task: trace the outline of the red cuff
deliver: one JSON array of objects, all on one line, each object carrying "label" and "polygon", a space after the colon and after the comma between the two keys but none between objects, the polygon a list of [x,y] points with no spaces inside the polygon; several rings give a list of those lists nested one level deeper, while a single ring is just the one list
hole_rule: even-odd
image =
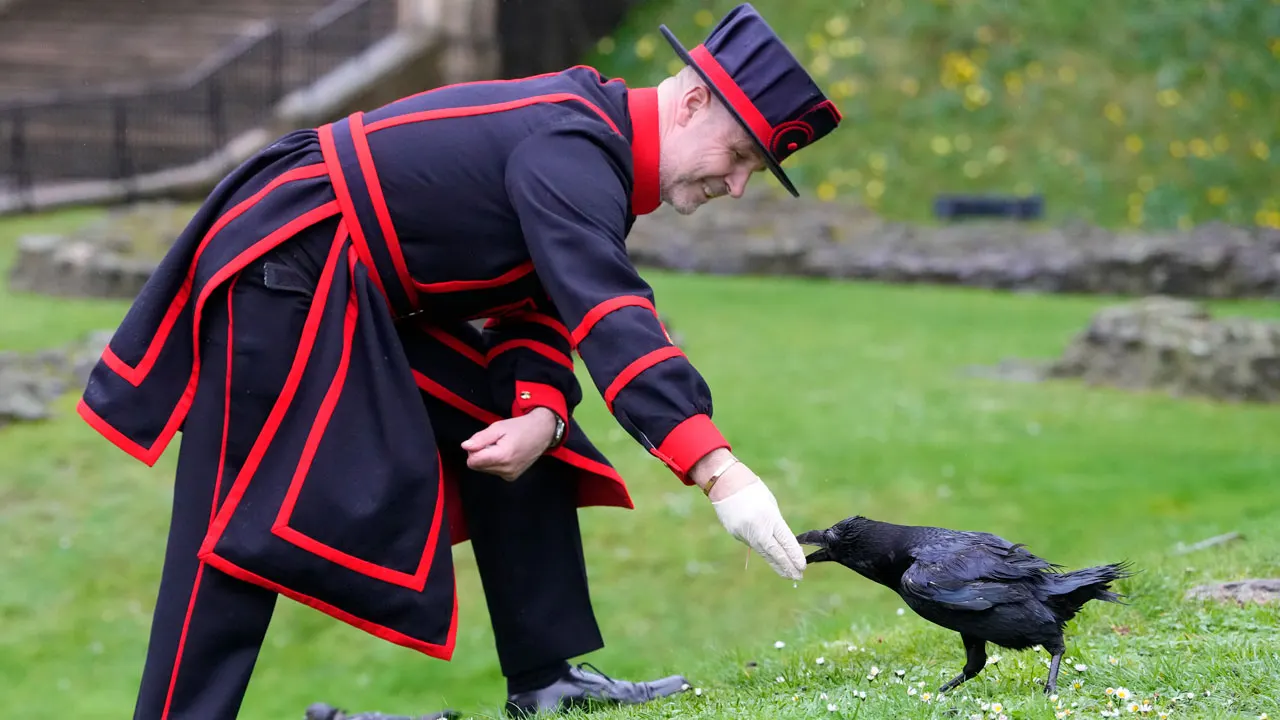
[{"label": "red cuff", "polygon": [[525,415],[536,407],[545,407],[553,411],[566,425],[566,431],[569,420],[566,400],[563,394],[556,388],[546,384],[523,381],[515,381],[515,398],[512,408],[512,416],[517,417]]},{"label": "red cuff", "polygon": [[675,427],[653,453],[667,465],[685,485],[694,485],[693,481],[688,476],[689,469],[699,460],[713,450],[720,448],[732,449],[730,445],[707,414],[699,414],[690,417]]}]

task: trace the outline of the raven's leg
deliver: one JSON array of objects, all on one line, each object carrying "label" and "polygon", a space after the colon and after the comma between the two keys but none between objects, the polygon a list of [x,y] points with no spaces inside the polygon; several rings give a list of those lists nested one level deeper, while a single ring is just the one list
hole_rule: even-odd
[{"label": "raven's leg", "polygon": [[980,638],[963,634],[961,635],[966,651],[966,663],[959,674],[940,688],[937,693],[945,693],[979,674],[984,668],[987,660],[986,647],[986,642]]},{"label": "raven's leg", "polygon": [[1045,694],[1052,694],[1056,692],[1056,686],[1060,663],[1065,651],[1065,644],[1060,637],[1053,642],[1046,645],[1046,649],[1051,655],[1051,663],[1047,681],[1045,687]]},{"label": "raven's leg", "polygon": [[1045,689],[1045,694],[1052,694],[1056,692],[1056,683],[1060,664],[1064,651],[1058,650],[1052,654],[1051,663]]}]

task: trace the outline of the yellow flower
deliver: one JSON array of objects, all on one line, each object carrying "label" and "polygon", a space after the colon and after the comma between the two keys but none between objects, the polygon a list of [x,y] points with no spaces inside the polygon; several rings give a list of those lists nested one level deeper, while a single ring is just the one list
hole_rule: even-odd
[{"label": "yellow flower", "polygon": [[816,52],[824,50],[827,45],[827,37],[820,33],[812,32],[807,35],[807,40],[809,48]]},{"label": "yellow flower", "polygon": [[1269,148],[1266,143],[1260,140],[1255,140],[1252,144],[1251,148],[1254,155],[1261,160],[1265,160],[1269,158],[1270,152]]},{"label": "yellow flower", "polygon": [[824,77],[829,73],[831,66],[831,57],[825,53],[816,55],[812,60],[810,66],[811,72],[817,77]]},{"label": "yellow flower", "polygon": [[1104,108],[1104,116],[1114,124],[1119,125],[1123,124],[1125,118],[1125,114],[1122,108],[1116,102],[1108,102]]},{"label": "yellow flower", "polygon": [[971,84],[966,87],[964,92],[965,96],[965,107],[971,110],[987,105],[991,98],[991,93],[984,86]]},{"label": "yellow flower", "polygon": [[832,96],[836,99],[840,99],[849,97],[857,93],[858,87],[856,81],[849,79],[843,79],[832,84],[831,89]]},{"label": "yellow flower", "polygon": [[961,53],[952,51],[943,56],[943,66],[941,76],[944,86],[950,88],[955,87],[962,83],[970,83],[979,76],[979,68],[970,58]]},{"label": "yellow flower", "polygon": [[1268,46],[1275,57],[1280,58],[1280,37],[1269,39]]},{"label": "yellow flower", "polygon": [[605,55],[611,54],[614,50],[616,46],[615,40],[610,36],[603,36],[597,43],[596,47],[598,52]]},{"label": "yellow flower", "polygon": [[636,56],[642,59],[647,59],[653,55],[655,48],[655,43],[654,39],[651,35],[647,34],[639,39],[636,43],[634,51]]},{"label": "yellow flower", "polygon": [[704,28],[710,27],[714,22],[715,19],[713,14],[705,8],[700,10],[695,14],[694,18],[697,25]]},{"label": "yellow flower", "polygon": [[825,201],[833,200],[836,196],[837,192],[836,186],[832,182],[824,181],[818,185],[816,194],[820,200]]},{"label": "yellow flower", "polygon": [[835,41],[830,44],[830,51],[833,56],[840,58],[854,57],[862,54],[865,50],[866,42],[860,37],[852,37],[854,38],[842,39]]},{"label": "yellow flower", "polygon": [[1141,138],[1135,134],[1131,134],[1126,137],[1124,142],[1126,149],[1132,154],[1138,154],[1143,148],[1144,144]]},{"label": "yellow flower", "polygon": [[1175,141],[1170,142],[1169,149],[1170,155],[1176,158],[1182,158],[1186,156],[1187,152],[1185,144],[1181,141]]},{"label": "yellow flower", "polygon": [[1163,107],[1172,107],[1178,104],[1180,100],[1180,93],[1175,89],[1170,88],[1157,92],[1157,102]]},{"label": "yellow flower", "polygon": [[825,28],[828,34],[835,38],[842,35],[847,31],[849,24],[848,18],[843,15],[836,15],[829,19],[825,24]]},{"label": "yellow flower", "polygon": [[877,179],[873,179],[865,185],[865,192],[868,197],[874,200],[879,198],[884,194],[885,186],[881,180]]},{"label": "yellow flower", "polygon": [[1023,87],[1023,82],[1021,76],[1015,72],[1010,72],[1005,74],[1004,81],[1006,89],[1009,94],[1016,96],[1021,94]]},{"label": "yellow flower", "polygon": [[951,143],[949,139],[943,136],[935,136],[931,142],[931,148],[935,154],[944,156],[949,154],[951,151]]},{"label": "yellow flower", "polygon": [[1189,144],[1190,151],[1196,156],[1202,158],[1209,157],[1212,153],[1209,144],[1200,138],[1194,138]]},{"label": "yellow flower", "polygon": [[1230,149],[1230,141],[1225,135],[1219,134],[1213,139],[1213,146],[1214,150],[1220,153],[1224,153]]},{"label": "yellow flower", "polygon": [[1227,200],[1228,196],[1228,192],[1226,188],[1219,186],[1210,187],[1206,192],[1206,197],[1209,202],[1214,205],[1223,205]]}]

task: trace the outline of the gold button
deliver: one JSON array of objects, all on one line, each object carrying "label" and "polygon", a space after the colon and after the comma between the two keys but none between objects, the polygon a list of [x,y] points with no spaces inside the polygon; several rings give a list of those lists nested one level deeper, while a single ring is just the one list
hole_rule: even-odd
[{"label": "gold button", "polygon": [[531,393],[528,391],[522,391],[520,394],[520,398],[526,400],[531,399]]}]

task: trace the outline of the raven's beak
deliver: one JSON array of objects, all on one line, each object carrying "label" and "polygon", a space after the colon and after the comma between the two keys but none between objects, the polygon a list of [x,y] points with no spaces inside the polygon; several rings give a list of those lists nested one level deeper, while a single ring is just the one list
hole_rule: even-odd
[{"label": "raven's beak", "polygon": [[827,539],[825,530],[812,530],[800,534],[796,536],[797,542],[804,545],[818,546],[820,549],[806,556],[806,562],[810,563],[826,561],[831,561],[832,559],[827,550]]}]

